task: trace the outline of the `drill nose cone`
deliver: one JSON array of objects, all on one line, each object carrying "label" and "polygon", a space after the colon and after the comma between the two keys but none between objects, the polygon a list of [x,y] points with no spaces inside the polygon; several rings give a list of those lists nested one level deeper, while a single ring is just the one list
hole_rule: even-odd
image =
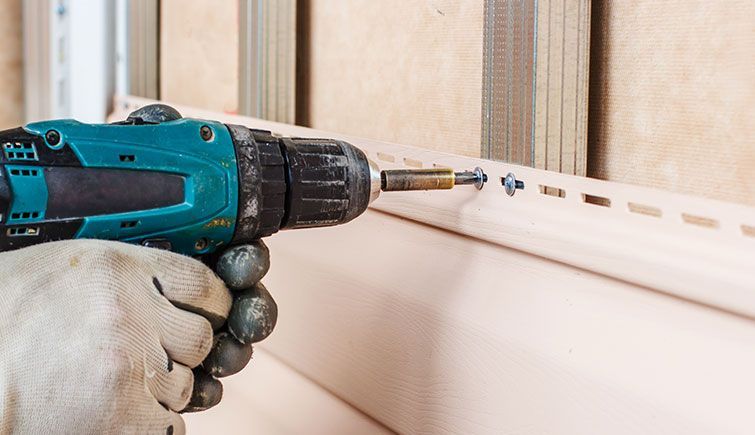
[{"label": "drill nose cone", "polygon": [[369,202],[371,203],[379,197],[381,190],[381,173],[379,168],[375,162],[371,160],[368,160],[369,164],[370,174],[370,197]]}]

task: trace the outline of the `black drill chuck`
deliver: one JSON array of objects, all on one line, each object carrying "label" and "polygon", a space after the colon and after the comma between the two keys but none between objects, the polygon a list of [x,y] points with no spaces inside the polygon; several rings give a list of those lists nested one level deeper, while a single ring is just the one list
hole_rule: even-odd
[{"label": "black drill chuck", "polygon": [[237,224],[232,243],[241,243],[270,235],[281,229],[307,228],[337,225],[348,222],[364,212],[379,188],[379,175],[361,150],[343,141],[327,139],[279,138],[269,132],[236,125],[227,125],[235,146],[239,172],[239,206]]}]

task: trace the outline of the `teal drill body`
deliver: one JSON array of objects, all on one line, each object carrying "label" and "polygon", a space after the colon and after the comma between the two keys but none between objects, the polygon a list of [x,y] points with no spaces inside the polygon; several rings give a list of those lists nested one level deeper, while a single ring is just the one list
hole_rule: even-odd
[{"label": "teal drill body", "polygon": [[189,255],[206,254],[228,244],[264,237],[280,229],[335,225],[352,219],[363,212],[370,200],[370,165],[362,152],[344,142],[322,139],[276,138],[269,133],[211,121],[182,118],[168,106],[161,106],[163,115],[155,117],[150,111],[132,114],[127,122],[111,124],[86,124],[71,120],[43,121],[0,133],[3,171],[0,175],[0,249],[7,250],[53,240],[76,238],[109,239],[158,247]]},{"label": "teal drill body", "polygon": [[[173,251],[189,254],[199,254],[229,243],[233,235],[238,205],[238,172],[233,143],[226,127],[221,123],[188,119],[180,119],[166,123],[138,126],[85,124],[70,120],[37,122],[26,126],[28,132],[43,136],[50,130],[60,133],[60,144],[69,147],[79,160],[83,171],[96,168],[177,175],[183,185],[183,197],[181,201],[172,201],[159,207],[83,217],[83,221],[74,238],[111,239],[132,242],[147,240],[168,241]],[[8,176],[15,198],[9,216],[13,217],[30,211],[39,213],[36,218],[24,219],[22,223],[29,224],[45,219],[47,197],[45,171],[38,171],[37,177],[21,176]],[[109,201],[118,203],[118,193],[140,193],[145,189],[160,189],[159,185],[124,184],[120,189],[108,191]],[[207,142],[199,134],[201,127],[210,127],[212,134]],[[82,193],[79,187],[71,185],[70,194]],[[34,198],[30,207],[26,198]],[[12,167],[33,168],[19,164]]]}]

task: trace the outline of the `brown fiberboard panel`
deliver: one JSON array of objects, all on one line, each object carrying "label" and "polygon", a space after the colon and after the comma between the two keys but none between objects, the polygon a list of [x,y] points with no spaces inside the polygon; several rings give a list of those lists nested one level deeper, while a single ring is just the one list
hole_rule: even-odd
[{"label": "brown fiberboard panel", "polygon": [[304,31],[299,40],[299,61],[306,61],[306,71],[299,70],[299,86],[306,102],[300,102],[297,116],[299,121],[315,128],[336,131],[357,136],[402,143],[469,156],[480,156],[484,2],[476,0],[453,1],[441,0],[431,2],[329,0],[303,0],[298,3],[300,22],[308,18],[308,24],[299,28]]},{"label": "brown fiberboard panel", "polygon": [[161,0],[160,69],[160,93],[162,99],[228,113],[236,113],[238,109],[238,1],[209,2],[204,0]]},{"label": "brown fiberboard panel", "polygon": [[748,1],[714,2],[698,0],[678,0],[661,2],[646,0],[627,2],[593,0],[591,55],[588,176],[613,181],[631,183],[751,205],[755,205],[755,116],[755,3]]},{"label": "brown fiberboard panel", "polygon": [[3,0],[0,4],[0,72],[0,122],[0,129],[11,128],[23,123],[23,87],[22,76],[23,72],[22,55],[22,39],[21,14],[22,4],[21,0]]}]

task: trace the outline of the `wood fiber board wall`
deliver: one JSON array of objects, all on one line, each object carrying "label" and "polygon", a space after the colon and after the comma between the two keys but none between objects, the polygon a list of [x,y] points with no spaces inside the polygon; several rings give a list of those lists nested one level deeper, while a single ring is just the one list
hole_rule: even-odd
[{"label": "wood fiber board wall", "polygon": [[404,1],[400,0],[371,1],[367,0],[301,0],[298,5],[301,17],[308,17],[308,34],[301,35],[299,43],[308,60],[299,75],[306,103],[297,114],[298,122],[315,128],[406,144],[471,156],[480,156],[483,29],[484,2],[477,0]]},{"label": "wood fiber board wall", "polygon": [[701,0],[654,1],[650,0],[628,1],[593,0],[589,118],[588,175],[597,178],[643,185],[742,203],[755,206],[755,79],[755,3],[751,1],[714,2]]},{"label": "wood fiber board wall", "polygon": [[0,4],[0,129],[15,127],[23,123],[24,104],[23,99],[23,88],[22,39],[21,16],[22,4],[21,0],[3,0]]},{"label": "wood fiber board wall", "polygon": [[162,0],[160,19],[160,88],[161,98],[178,103],[191,105],[217,111],[236,113],[238,109],[238,2],[233,0],[217,1],[195,0]]}]

